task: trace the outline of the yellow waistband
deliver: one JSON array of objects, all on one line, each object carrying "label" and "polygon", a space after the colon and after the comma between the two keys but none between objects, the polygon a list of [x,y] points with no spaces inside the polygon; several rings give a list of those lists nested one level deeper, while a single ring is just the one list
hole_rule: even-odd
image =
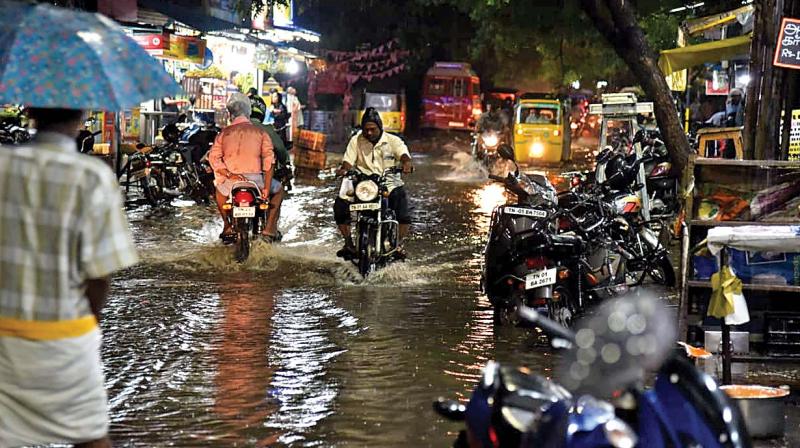
[{"label": "yellow waistband", "polygon": [[45,321],[23,320],[10,318],[0,317],[0,336],[7,336],[35,340],[54,340],[81,336],[91,331],[97,327],[97,321],[93,315],[78,318],[78,319],[59,321]]}]

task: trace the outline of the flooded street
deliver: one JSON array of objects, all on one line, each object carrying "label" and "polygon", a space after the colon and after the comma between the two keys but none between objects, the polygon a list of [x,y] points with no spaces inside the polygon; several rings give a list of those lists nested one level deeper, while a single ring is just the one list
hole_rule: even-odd
[{"label": "flooded street", "polygon": [[[430,405],[438,396],[467,399],[489,359],[525,366],[548,376],[555,356],[539,341],[522,329],[494,326],[489,302],[478,289],[483,246],[492,207],[505,201],[503,186],[485,181],[485,174],[466,153],[446,151],[437,155],[415,154],[416,172],[407,178],[414,218],[413,234],[407,244],[411,261],[393,264],[362,282],[354,266],[334,257],[342,242],[333,224],[331,206],[337,185],[330,173],[321,180],[299,181],[284,204],[280,228],[286,236],[280,245],[257,244],[249,260],[241,266],[233,261],[233,247],[223,246],[217,238],[222,226],[215,209],[177,200],[171,207],[155,210],[143,205],[128,212],[142,262],[115,278],[105,316],[103,353],[112,419],[111,435],[117,445],[137,447],[166,446],[450,446],[461,426],[436,416]],[[778,377],[780,383],[797,383],[795,372],[754,367],[746,373],[748,382]],[[788,427],[793,438],[799,417],[791,406]],[[758,446],[790,446],[781,441]]]},{"label": "flooded street", "polygon": [[341,244],[330,212],[336,181],[332,177],[310,184],[299,182],[284,206],[280,226],[286,237],[280,246],[259,245],[244,266],[232,262],[232,249],[217,242],[221,224],[215,210],[178,201],[164,211],[140,207],[128,212],[143,262],[116,277],[103,324],[105,361],[112,419],[112,436],[121,446],[443,446],[451,443],[459,426],[436,417],[430,405],[437,396],[468,397],[486,361],[493,359],[528,365],[543,373],[551,367],[551,356],[521,329],[494,327],[488,301],[478,290],[483,240],[492,208],[504,200],[502,186],[485,182],[483,173],[461,155],[415,156],[416,173],[408,178],[415,223],[407,247],[412,261],[392,265],[363,283],[354,267],[334,257]]}]

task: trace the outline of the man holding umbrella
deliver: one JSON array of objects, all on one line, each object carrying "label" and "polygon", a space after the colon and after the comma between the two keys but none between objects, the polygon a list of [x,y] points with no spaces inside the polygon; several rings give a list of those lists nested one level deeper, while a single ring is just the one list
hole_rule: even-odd
[{"label": "man holding umbrella", "polygon": [[0,3],[0,103],[26,104],[37,131],[36,139],[27,146],[0,149],[0,369],[0,447],[9,447],[66,443],[82,448],[110,447],[108,409],[100,351],[101,334],[98,324],[109,289],[109,275],[136,262],[137,257],[114,173],[100,160],[78,153],[75,141],[85,110],[122,111],[149,99],[174,96],[181,90],[158,63],[116,25],[102,16],[38,4],[7,1]]}]

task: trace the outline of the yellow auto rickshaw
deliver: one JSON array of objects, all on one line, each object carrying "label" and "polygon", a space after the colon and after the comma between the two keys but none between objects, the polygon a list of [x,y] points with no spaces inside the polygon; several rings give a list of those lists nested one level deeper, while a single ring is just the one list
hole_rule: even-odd
[{"label": "yellow auto rickshaw", "polygon": [[356,125],[359,125],[365,109],[369,107],[373,107],[378,111],[382,121],[384,130],[394,134],[401,134],[404,132],[406,123],[406,104],[404,92],[396,93],[363,92],[362,106],[356,116]]},{"label": "yellow auto rickshaw", "polygon": [[523,95],[516,105],[514,113],[514,145],[515,155],[518,163],[530,165],[543,164],[551,164],[569,161],[571,156],[568,122],[568,115],[561,101],[548,98],[533,98],[527,95]]}]

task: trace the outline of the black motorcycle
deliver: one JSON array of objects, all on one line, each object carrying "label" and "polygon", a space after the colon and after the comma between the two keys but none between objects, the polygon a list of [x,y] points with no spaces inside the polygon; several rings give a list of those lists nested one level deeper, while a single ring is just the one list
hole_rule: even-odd
[{"label": "black motorcycle", "polygon": [[357,267],[361,275],[365,278],[378,269],[398,259],[398,236],[399,224],[396,219],[394,211],[388,207],[388,199],[387,174],[402,174],[402,168],[397,167],[387,169],[382,176],[373,174],[369,175],[356,170],[349,171],[345,176],[352,182],[353,191],[341,196],[344,200],[351,201],[349,208],[351,212],[356,214],[353,236],[356,252],[351,260]]},{"label": "black motorcycle", "polygon": [[491,168],[494,163],[500,159],[497,151],[500,146],[507,144],[505,134],[502,130],[491,129],[487,129],[473,134],[472,149],[473,157],[482,162],[484,166]]},{"label": "black motorcycle", "polygon": [[251,244],[264,228],[268,214],[268,203],[262,199],[261,192],[257,185],[251,181],[242,181],[234,184],[231,190],[231,194],[223,205],[223,209],[230,211],[234,231],[236,236],[234,256],[237,262],[242,263],[246,261],[250,254]]},{"label": "black motorcycle", "polygon": [[[517,200],[495,208],[492,214],[487,244],[484,253],[484,263],[481,284],[494,308],[496,321],[501,322],[506,319],[516,322],[516,309],[522,305],[544,308],[552,318],[565,326],[569,326],[580,305],[576,298],[573,278],[577,255],[582,252],[582,239],[574,235],[558,235],[556,225],[558,212],[555,191],[546,177],[533,174],[529,175],[521,174],[518,169],[506,177],[490,175],[490,179],[503,183],[507,191],[515,196]],[[514,161],[513,149],[506,145],[497,150],[503,159]]]}]

